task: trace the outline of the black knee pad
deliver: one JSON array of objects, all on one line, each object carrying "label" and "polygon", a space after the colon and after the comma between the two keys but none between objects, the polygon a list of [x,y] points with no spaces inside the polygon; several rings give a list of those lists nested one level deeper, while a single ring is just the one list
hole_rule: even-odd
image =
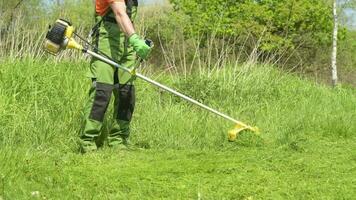
[{"label": "black knee pad", "polygon": [[117,95],[119,96],[115,97],[119,99],[117,107],[117,115],[116,117],[118,120],[131,121],[134,110],[135,104],[135,89],[134,85],[119,85]]},{"label": "black knee pad", "polygon": [[114,87],[112,84],[108,84],[96,82],[94,85],[95,85],[95,95],[94,100],[91,111],[90,115],[90,119],[97,120],[95,121],[103,122],[105,114],[106,111],[109,104],[112,92]]}]

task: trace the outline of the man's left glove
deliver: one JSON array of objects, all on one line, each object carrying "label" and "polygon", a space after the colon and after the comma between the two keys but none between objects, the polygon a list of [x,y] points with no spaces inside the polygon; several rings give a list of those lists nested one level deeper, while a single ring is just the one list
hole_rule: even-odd
[{"label": "man's left glove", "polygon": [[147,59],[151,51],[152,47],[147,44],[145,40],[141,39],[136,33],[129,37],[129,42],[133,47],[138,56],[143,59]]}]

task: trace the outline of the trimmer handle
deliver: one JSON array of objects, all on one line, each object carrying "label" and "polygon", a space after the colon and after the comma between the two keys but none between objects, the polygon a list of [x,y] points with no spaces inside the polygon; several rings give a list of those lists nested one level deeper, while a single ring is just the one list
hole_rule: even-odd
[{"label": "trimmer handle", "polygon": [[[134,66],[133,71],[132,69],[131,74],[135,74],[136,72],[136,67],[137,69],[140,64],[141,63],[145,60],[140,57],[137,57],[137,60],[135,65]],[[146,45],[148,45],[151,49],[155,46],[154,45],[153,41],[149,39],[145,39],[145,41]]]},{"label": "trimmer handle", "polygon": [[[154,46],[154,45],[153,41],[149,39],[145,39],[145,43],[152,49]],[[139,57],[138,59],[138,63],[141,63],[145,60]]]},{"label": "trimmer handle", "polygon": [[153,41],[149,39],[145,39],[145,43],[151,48],[155,47],[154,46],[154,45]]}]

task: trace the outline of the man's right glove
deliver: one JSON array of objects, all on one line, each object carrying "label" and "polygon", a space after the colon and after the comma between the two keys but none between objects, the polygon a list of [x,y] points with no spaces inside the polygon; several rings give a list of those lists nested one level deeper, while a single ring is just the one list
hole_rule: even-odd
[{"label": "man's right glove", "polygon": [[147,59],[148,56],[151,50],[151,47],[147,44],[146,44],[145,40],[141,39],[136,33],[129,37],[129,42],[133,47],[138,56],[143,59]]}]

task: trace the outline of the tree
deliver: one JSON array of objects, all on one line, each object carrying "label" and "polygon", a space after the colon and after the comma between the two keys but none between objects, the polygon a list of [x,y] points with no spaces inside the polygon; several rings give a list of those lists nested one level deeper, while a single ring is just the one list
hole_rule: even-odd
[{"label": "tree", "polygon": [[337,52],[338,28],[338,19],[337,8],[337,4],[336,0],[334,0],[333,5],[333,13],[334,23],[333,38],[332,53],[331,58],[332,84],[334,87],[336,86],[338,82],[337,69]]},{"label": "tree", "polygon": [[[211,34],[219,38],[247,36],[253,37],[252,41],[259,41],[259,51],[262,56],[267,55],[271,55],[277,57],[290,54],[296,49],[300,49],[300,52],[310,57],[306,59],[312,60],[313,56],[318,48],[323,48],[331,43],[331,35],[333,24],[333,19],[330,10],[330,6],[323,1],[317,0],[253,0],[255,1],[246,0],[171,0],[174,7],[175,11],[184,13],[188,18],[187,22],[184,26],[186,35],[191,36],[203,36]],[[251,43],[253,49],[255,44]]]},{"label": "tree", "polygon": [[333,20],[334,24],[332,41],[332,45],[331,64],[332,84],[334,87],[337,86],[338,82],[337,60],[337,53],[338,47],[337,49],[339,30],[339,17],[342,13],[342,11],[346,8],[355,8],[356,6],[356,1],[354,0],[342,0],[336,1],[338,0],[333,0],[332,5],[333,3]]}]

